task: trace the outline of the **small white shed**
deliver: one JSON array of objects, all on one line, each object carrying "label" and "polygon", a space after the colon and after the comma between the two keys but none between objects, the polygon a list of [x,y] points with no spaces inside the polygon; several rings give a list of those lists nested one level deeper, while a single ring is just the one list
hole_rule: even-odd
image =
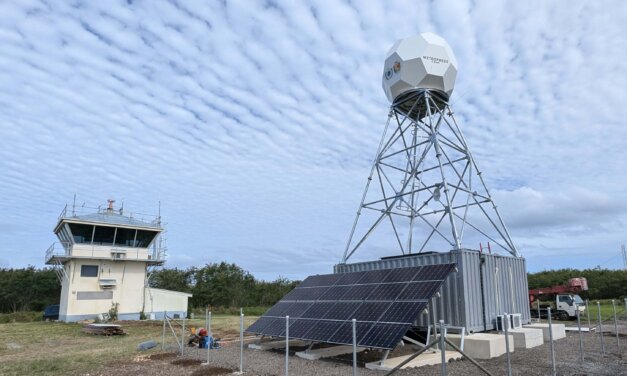
[{"label": "small white shed", "polygon": [[187,316],[188,304],[188,300],[192,295],[192,294],[156,288],[145,288],[145,307],[144,311],[147,317],[151,319],[163,319],[164,312],[167,312],[168,316],[173,317],[183,317]]}]

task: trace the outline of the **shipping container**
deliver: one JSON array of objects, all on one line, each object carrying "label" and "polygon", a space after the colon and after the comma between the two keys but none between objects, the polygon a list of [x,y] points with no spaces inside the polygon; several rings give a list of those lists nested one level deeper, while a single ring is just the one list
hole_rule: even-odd
[{"label": "shipping container", "polygon": [[[435,316],[437,320],[443,319],[447,325],[465,327],[468,332],[481,332],[496,329],[496,317],[504,313],[513,314],[521,314],[522,324],[529,324],[530,317],[525,258],[483,253],[473,250],[464,249],[459,251],[426,253],[387,257],[374,261],[335,265],[334,272],[339,273],[452,263],[457,264],[457,270],[451,273],[441,288],[439,296],[435,298]],[[416,326],[426,328],[429,324],[429,316],[423,313],[416,322]]]}]

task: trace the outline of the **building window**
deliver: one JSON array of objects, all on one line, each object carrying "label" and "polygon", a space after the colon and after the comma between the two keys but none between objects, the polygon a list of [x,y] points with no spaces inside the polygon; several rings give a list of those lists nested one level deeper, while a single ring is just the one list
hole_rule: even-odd
[{"label": "building window", "polygon": [[135,235],[136,229],[118,228],[115,241],[115,246],[131,247],[135,247]]},{"label": "building window", "polygon": [[98,277],[98,271],[99,267],[96,265],[81,265],[81,277]]},{"label": "building window", "polygon": [[71,231],[74,243],[91,243],[92,239],[93,229],[93,225],[78,224],[74,223],[69,223],[70,231]]},{"label": "building window", "polygon": [[93,244],[100,245],[113,245],[115,233],[115,227],[96,226],[94,235]]},{"label": "building window", "polygon": [[136,247],[143,248],[147,248],[152,242],[157,234],[157,232],[153,231],[141,230],[137,230]]}]

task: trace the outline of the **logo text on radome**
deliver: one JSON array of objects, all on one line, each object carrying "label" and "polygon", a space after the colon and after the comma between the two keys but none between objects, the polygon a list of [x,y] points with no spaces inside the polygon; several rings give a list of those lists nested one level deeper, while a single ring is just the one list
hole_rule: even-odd
[{"label": "logo text on radome", "polygon": [[423,59],[431,61],[433,63],[449,63],[449,61],[448,59],[438,58],[431,56],[423,55],[422,57]]}]

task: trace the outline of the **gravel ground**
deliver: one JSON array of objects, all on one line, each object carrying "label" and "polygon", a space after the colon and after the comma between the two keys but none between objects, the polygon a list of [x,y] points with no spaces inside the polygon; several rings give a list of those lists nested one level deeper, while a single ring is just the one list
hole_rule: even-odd
[{"label": "gravel ground", "polygon": [[[180,357],[173,354],[158,354],[139,356],[133,362],[111,364],[93,375],[111,376],[144,375],[158,376],[165,375],[189,375],[193,376],[230,374],[239,369],[239,347],[235,346],[211,351],[210,366],[203,366],[199,363],[206,360],[207,350],[187,347],[185,357]],[[627,375],[627,335],[621,336],[622,354],[619,354],[615,336],[609,334],[604,337],[607,355],[601,356],[599,334],[589,333],[583,334],[585,358],[584,363],[579,363],[579,338],[577,332],[568,332],[566,337],[555,342],[557,369],[557,375],[609,375],[614,376]],[[352,375],[351,355],[315,361],[305,360],[295,356],[290,350],[290,373],[297,376],[322,375]],[[532,349],[514,351],[511,357],[513,375],[551,375],[549,343]],[[245,359],[244,374],[257,376],[284,375],[285,354],[281,351],[264,351],[245,349],[244,354]],[[448,372],[450,376],[461,375],[466,376],[483,375],[471,362],[462,360],[448,363]],[[495,359],[478,361],[494,375],[505,375],[505,355]],[[359,353],[359,376],[373,375],[382,376],[385,372],[368,370],[364,366],[364,361],[380,356],[375,352]],[[440,365],[401,370],[396,375],[440,375]],[[411,351],[406,347],[395,351],[390,357]]]},{"label": "gravel ground", "polygon": [[[577,333],[567,333],[567,337],[555,342],[557,375],[627,375],[627,361],[626,357],[627,337],[622,337],[622,358],[620,357],[615,337],[604,337],[607,353],[606,357],[600,354],[600,339],[598,334],[584,334],[584,353],[586,358],[583,364],[578,362],[579,352],[579,338]],[[549,343],[532,349],[515,351],[511,358],[513,375],[551,375]],[[295,356],[290,356],[290,370],[293,375],[351,375],[350,359],[339,358],[315,361],[308,361]],[[251,350],[245,349],[245,374],[262,376],[283,375],[285,356],[284,352]],[[211,365],[234,369],[239,369],[239,348],[228,348],[219,350],[211,351]],[[481,375],[484,374],[468,361],[457,361],[448,364],[448,375]],[[479,363],[495,375],[505,375],[505,355],[495,359],[478,361]],[[399,370],[396,375],[440,375],[439,365],[414,369]],[[206,360],[206,350],[191,349],[186,356]],[[359,375],[374,375],[381,376],[384,372],[368,370],[360,362]],[[360,358],[369,357],[373,354],[360,355]]]}]

